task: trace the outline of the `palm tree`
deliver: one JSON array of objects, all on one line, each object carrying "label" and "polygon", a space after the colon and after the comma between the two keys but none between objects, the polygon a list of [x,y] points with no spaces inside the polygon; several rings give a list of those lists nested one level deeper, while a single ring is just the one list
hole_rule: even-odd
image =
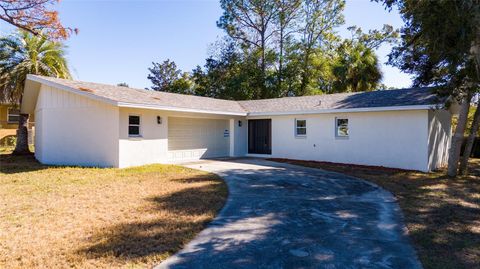
[{"label": "palm tree", "polygon": [[[4,37],[0,37],[0,99],[20,104],[22,98],[24,86],[27,74],[32,74],[62,78],[71,78],[65,57],[65,47],[62,43],[48,40],[46,36],[42,35],[34,35],[23,30],[18,33]],[[28,114],[21,114],[17,133],[17,143],[13,154],[23,154],[30,153],[28,146]]]},{"label": "palm tree", "polygon": [[360,43],[354,44],[350,42],[346,42],[338,48],[338,58],[333,66],[333,72],[335,79],[333,87],[335,92],[346,92],[369,91],[375,90],[379,85],[382,75],[378,63],[378,59],[373,50]]}]

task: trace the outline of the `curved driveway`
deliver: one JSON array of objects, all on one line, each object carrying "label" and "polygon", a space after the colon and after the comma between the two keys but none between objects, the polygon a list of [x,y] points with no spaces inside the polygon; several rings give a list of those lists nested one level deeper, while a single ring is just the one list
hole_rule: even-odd
[{"label": "curved driveway", "polygon": [[219,174],[226,180],[230,193],[227,203],[215,220],[180,252],[160,264],[157,268],[332,268],[422,268],[405,233],[400,210],[391,194],[368,182],[337,173],[257,159],[236,159],[238,160],[214,161],[209,160],[188,164],[186,166]]}]

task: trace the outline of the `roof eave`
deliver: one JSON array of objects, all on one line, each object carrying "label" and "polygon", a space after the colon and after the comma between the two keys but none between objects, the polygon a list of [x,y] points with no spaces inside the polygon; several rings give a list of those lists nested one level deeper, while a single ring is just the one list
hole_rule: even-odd
[{"label": "roof eave", "polygon": [[141,104],[125,102],[119,102],[116,104],[120,107],[136,108],[145,109],[163,110],[168,111],[183,112],[198,113],[211,114],[220,115],[243,116],[247,116],[247,112],[239,112],[223,111],[205,110],[201,109],[185,108],[178,107],[164,106],[159,105]]},{"label": "roof eave", "polygon": [[150,109],[171,111],[186,112],[200,113],[220,115],[245,116],[248,114],[245,112],[241,112],[219,111],[209,110],[195,109],[175,107],[158,105],[150,104],[145,104],[125,102],[120,102],[107,98],[103,97],[90,93],[81,91],[73,87],[68,86],[50,81],[34,75],[27,75],[27,80],[33,81],[52,87],[83,96],[91,99],[109,104],[114,106],[135,108]]},{"label": "roof eave", "polygon": [[363,108],[357,108],[335,109],[309,110],[296,111],[274,112],[252,112],[248,113],[248,116],[270,116],[293,115],[318,114],[341,113],[371,112],[392,111],[420,110],[426,110],[443,108],[443,104],[433,104],[431,105],[422,105],[400,106],[377,107]]},{"label": "roof eave", "polygon": [[375,107],[365,108],[328,109],[316,110],[289,111],[279,112],[243,112],[221,111],[187,108],[166,106],[151,104],[145,104],[125,102],[121,102],[87,92],[85,92],[73,87],[67,86],[63,84],[50,81],[41,77],[29,74],[27,76],[27,80],[37,82],[52,87],[83,96],[87,98],[109,104],[114,106],[146,109],[150,109],[171,111],[197,113],[220,115],[241,116],[251,116],[249,117],[259,116],[296,115],[309,114],[346,113],[363,112],[395,111],[410,110],[426,110],[444,108],[443,104],[420,105],[402,106]]},{"label": "roof eave", "polygon": [[45,85],[66,91],[72,93],[80,95],[85,97],[91,99],[106,103],[111,105],[118,106],[118,102],[114,100],[96,95],[91,93],[81,91],[73,87],[68,86],[58,83],[50,81],[34,75],[28,74],[27,76],[27,80],[38,82]]}]

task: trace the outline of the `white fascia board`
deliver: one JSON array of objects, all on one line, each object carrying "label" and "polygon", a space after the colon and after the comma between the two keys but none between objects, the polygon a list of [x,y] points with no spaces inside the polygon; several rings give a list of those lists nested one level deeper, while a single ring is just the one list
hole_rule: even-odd
[{"label": "white fascia board", "polygon": [[170,111],[182,112],[199,113],[209,114],[222,115],[243,116],[247,116],[247,112],[239,112],[217,111],[207,110],[197,109],[183,108],[177,107],[165,106],[149,104],[140,104],[125,102],[119,102],[116,104],[120,107],[136,108],[147,109],[161,110]]},{"label": "white fascia board", "polygon": [[311,110],[301,111],[274,112],[254,112],[248,113],[248,116],[254,117],[255,116],[269,116],[292,115],[318,114],[337,113],[344,113],[367,112],[392,111],[418,110],[424,110],[437,109],[443,106],[439,104],[437,105],[425,105],[403,106],[380,107],[364,108],[338,109]]}]

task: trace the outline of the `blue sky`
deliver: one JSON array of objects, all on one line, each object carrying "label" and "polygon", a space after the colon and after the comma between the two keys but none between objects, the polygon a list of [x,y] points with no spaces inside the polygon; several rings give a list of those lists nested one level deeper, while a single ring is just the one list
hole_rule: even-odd
[{"label": "blue sky", "polygon": [[[63,0],[57,7],[64,25],[80,28],[79,34],[70,38],[67,42],[69,63],[75,79],[112,84],[125,82],[134,87],[142,88],[150,86],[147,76],[152,61],[174,60],[182,71],[189,71],[197,65],[203,65],[210,45],[223,35],[222,31],[216,27],[216,22],[222,12],[218,0],[159,0],[155,1],[137,0],[95,0]],[[338,31],[343,35],[348,34],[346,27],[356,25],[365,30],[372,29],[379,29],[385,24],[401,28],[402,20],[396,11],[388,12],[379,4],[364,0],[347,0],[345,13],[346,25]],[[382,69],[384,76],[383,83],[392,87],[408,87],[411,83],[409,76],[392,67],[382,64]],[[385,45],[377,51],[382,63],[386,62],[390,47]],[[0,29],[2,33],[8,32],[11,28],[0,22]]]}]

